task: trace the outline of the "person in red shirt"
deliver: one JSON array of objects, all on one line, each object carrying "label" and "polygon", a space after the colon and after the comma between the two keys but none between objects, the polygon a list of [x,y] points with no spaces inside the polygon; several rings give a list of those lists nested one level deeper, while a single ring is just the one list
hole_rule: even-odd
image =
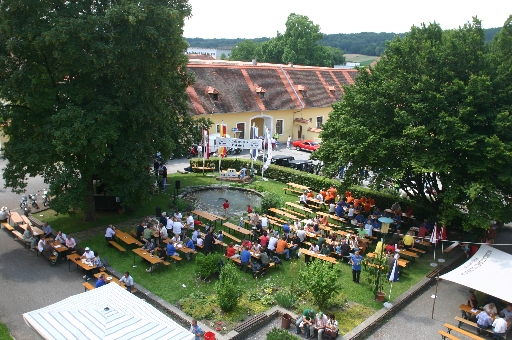
[{"label": "person in red shirt", "polygon": [[249,205],[247,205],[247,213],[249,214],[253,212],[253,210],[251,206]]},{"label": "person in red shirt", "polygon": [[228,211],[229,207],[229,203],[227,199],[226,198],[223,204],[224,214],[227,216]]},{"label": "person in red shirt", "polygon": [[242,247],[244,248],[246,247],[250,249],[252,246],[252,245],[251,241],[246,238],[245,237],[242,243]]},{"label": "person in red shirt", "polygon": [[392,243],[388,243],[385,249],[385,250],[387,253],[392,254],[395,252],[395,247]]},{"label": "person in red shirt", "polygon": [[236,254],[236,249],[234,248],[234,244],[232,241],[228,247],[227,246],[226,255],[228,257],[237,257],[240,256]]},{"label": "person in red shirt", "polygon": [[267,231],[264,231],[262,236],[260,238],[260,244],[262,247],[266,247],[268,244],[269,239],[267,235]]}]

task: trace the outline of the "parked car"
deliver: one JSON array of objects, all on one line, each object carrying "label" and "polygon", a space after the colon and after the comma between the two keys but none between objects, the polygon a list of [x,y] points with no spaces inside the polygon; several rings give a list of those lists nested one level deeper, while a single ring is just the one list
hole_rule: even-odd
[{"label": "parked car", "polygon": [[312,173],[314,172],[314,167],[315,167],[312,161],[310,160],[293,160],[289,161],[289,167],[297,170]]},{"label": "parked car", "polygon": [[[289,162],[295,159],[294,158],[293,156],[281,155],[275,155],[277,156],[273,156],[271,160],[271,164],[277,165],[285,167],[289,167]],[[257,157],[257,159],[264,162],[266,160],[267,156],[266,154],[262,154]]]},{"label": "parked car", "polygon": [[304,140],[302,141],[294,141],[292,144],[294,148],[298,151],[303,150],[312,152],[317,150],[320,146],[320,144],[312,140]]}]

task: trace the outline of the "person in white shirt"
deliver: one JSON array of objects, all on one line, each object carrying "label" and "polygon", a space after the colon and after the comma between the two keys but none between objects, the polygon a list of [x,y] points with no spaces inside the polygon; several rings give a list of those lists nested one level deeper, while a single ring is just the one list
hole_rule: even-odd
[{"label": "person in white shirt", "polygon": [[350,218],[352,218],[354,215],[354,209],[352,204],[348,210],[348,215],[346,215]]},{"label": "person in white shirt", "polygon": [[496,315],[495,319],[492,324],[492,330],[494,335],[494,339],[496,339],[504,336],[507,330],[507,325],[508,327],[505,317],[506,316],[502,313],[498,314],[500,315]]},{"label": "person in white shirt", "polygon": [[199,234],[197,238],[197,246],[202,247],[204,243],[204,241],[201,235]]},{"label": "person in white shirt", "polygon": [[314,242],[312,242],[311,247],[310,246],[309,250],[315,253],[320,253],[320,249],[318,245]]},{"label": "person in white shirt", "polygon": [[264,229],[268,228],[268,217],[265,215],[263,215],[260,219],[262,228]]},{"label": "person in white shirt", "polygon": [[488,303],[490,304],[486,304],[483,308],[483,310],[487,312],[491,317],[497,314],[497,309],[494,303]]},{"label": "person in white shirt", "polygon": [[192,215],[192,213],[188,213],[188,217],[187,218],[186,223],[188,227],[188,228],[193,229],[194,227],[194,219]]},{"label": "person in white shirt", "polygon": [[174,213],[175,220],[176,219],[180,219],[180,220],[182,219],[182,215],[181,212],[178,211]]},{"label": "person in white shirt", "polygon": [[65,243],[67,238],[66,236],[67,235],[61,232],[63,231],[58,231],[58,233],[56,237],[55,236],[55,241],[61,242],[63,244]]},{"label": "person in white shirt", "polygon": [[76,242],[74,238],[70,237],[68,238],[67,238],[65,243],[67,248],[68,248],[68,254],[72,252],[70,251],[73,251],[76,245]]},{"label": "person in white shirt", "polygon": [[43,251],[44,246],[46,243],[45,239],[43,238],[41,238],[38,243],[38,249],[41,254]]},{"label": "person in white shirt", "polygon": [[119,284],[122,282],[124,282],[128,292],[132,292],[132,287],[133,289],[134,283],[133,279],[130,275],[129,272],[125,272],[123,276],[119,279]]},{"label": "person in white shirt", "polygon": [[329,213],[332,214],[330,215],[335,214],[336,206],[332,201],[329,205]]},{"label": "person in white shirt", "polygon": [[177,219],[173,224],[173,231],[174,235],[181,235],[182,231],[183,225],[179,219]]},{"label": "person in white shirt", "polygon": [[94,252],[91,251],[89,247],[86,247],[84,252],[82,256],[80,257],[83,258],[84,258],[88,260],[92,260],[94,257]]},{"label": "person in white shirt", "polygon": [[166,229],[168,230],[168,234],[170,235],[172,233],[174,222],[172,218],[170,217],[168,218],[167,219]]},{"label": "person in white shirt", "polygon": [[500,312],[504,314],[506,320],[512,322],[512,304],[507,304],[506,308],[505,308]]},{"label": "person in white shirt", "polygon": [[308,206],[306,193],[304,192],[299,198],[299,204],[306,205],[304,206]]},{"label": "person in white shirt", "polygon": [[168,233],[166,228],[162,226],[160,229],[160,237],[163,241],[164,240],[168,238]]},{"label": "person in white shirt", "polygon": [[301,221],[300,223],[299,219],[295,219],[293,226],[294,224],[294,230],[297,231],[301,228]]},{"label": "person in white shirt", "polygon": [[109,225],[106,230],[105,236],[106,242],[107,240],[108,247],[112,247],[112,245],[108,242],[111,241],[115,241],[115,228],[113,225]]},{"label": "person in white shirt", "polygon": [[268,248],[270,250],[275,251],[278,240],[278,235],[274,234],[273,234],[269,241]]},{"label": "person in white shirt", "polygon": [[298,238],[299,238],[301,243],[306,239],[306,234],[305,230],[301,227],[300,227],[296,234],[297,234]]},{"label": "person in white shirt", "polygon": [[191,238],[194,244],[197,244],[197,242],[199,234],[199,229],[195,230],[194,231],[192,234],[192,238]]},{"label": "person in white shirt", "polygon": [[323,202],[323,195],[320,193],[319,192],[316,196],[316,198],[318,201],[319,202]]}]

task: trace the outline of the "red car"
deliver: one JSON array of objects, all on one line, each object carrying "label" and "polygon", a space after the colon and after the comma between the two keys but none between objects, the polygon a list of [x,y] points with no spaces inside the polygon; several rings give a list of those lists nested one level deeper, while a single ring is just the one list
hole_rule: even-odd
[{"label": "red car", "polygon": [[302,141],[294,141],[292,144],[294,148],[298,151],[303,150],[312,152],[317,150],[320,146],[320,144],[312,140],[304,140]]}]

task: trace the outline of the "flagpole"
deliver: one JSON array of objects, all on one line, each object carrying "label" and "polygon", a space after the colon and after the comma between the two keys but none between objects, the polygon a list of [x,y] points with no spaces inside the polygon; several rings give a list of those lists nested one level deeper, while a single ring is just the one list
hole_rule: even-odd
[{"label": "flagpole", "polygon": [[438,272],[436,280],[436,288],[435,292],[433,305],[432,308],[432,313],[431,317],[433,320],[434,311],[437,295],[438,288],[439,276],[439,272]]}]

